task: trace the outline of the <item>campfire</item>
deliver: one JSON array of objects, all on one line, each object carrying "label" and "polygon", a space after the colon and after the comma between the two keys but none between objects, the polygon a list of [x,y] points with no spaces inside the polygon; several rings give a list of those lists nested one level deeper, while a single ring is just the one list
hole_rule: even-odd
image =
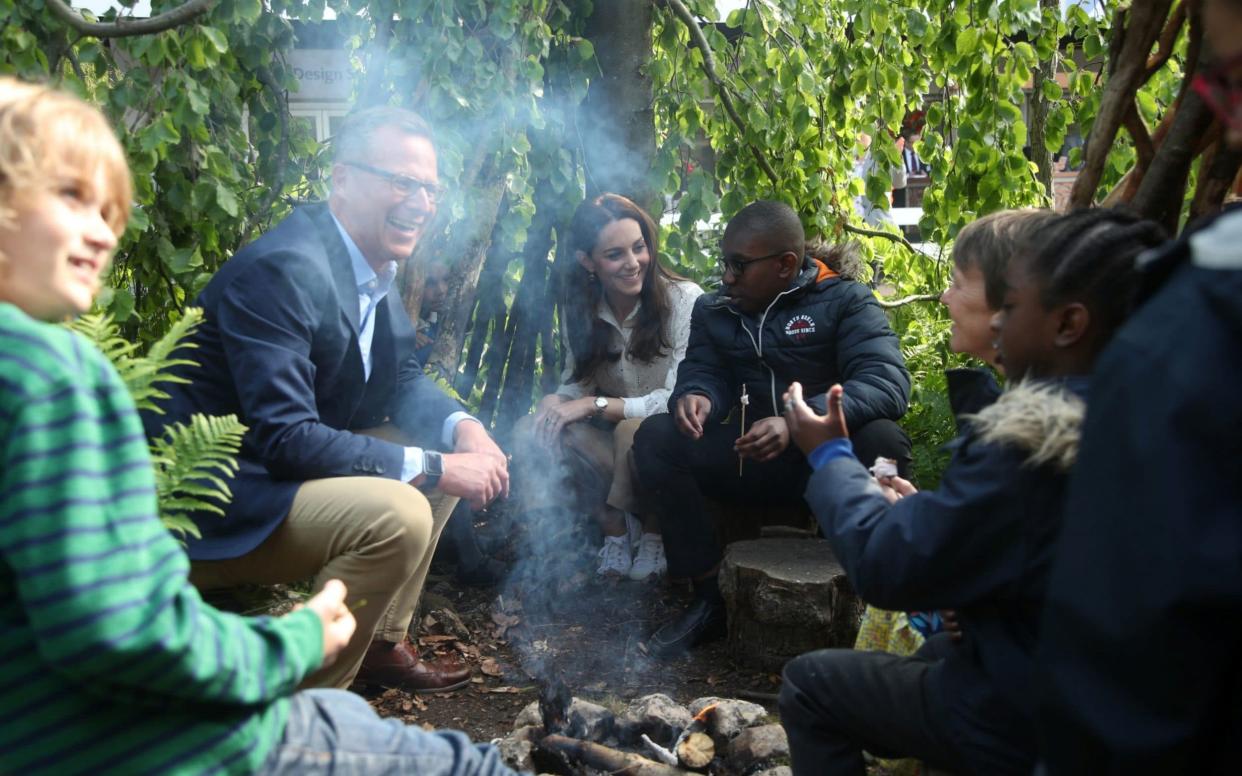
[{"label": "campfire", "polygon": [[671,776],[703,773],[731,776],[787,773],[788,750],[784,732],[762,706],[742,700],[705,698],[683,707],[661,693],[634,700],[621,714],[573,696],[561,682],[552,680],[541,682],[540,698],[518,716],[513,733],[498,742],[507,761],[515,767],[545,773],[571,775],[604,773],[634,776]]},{"label": "campfire", "polygon": [[543,510],[526,514],[519,530],[515,531],[518,561],[491,609],[494,636],[507,642],[518,659],[513,674],[534,681],[539,695],[517,716],[512,733],[495,741],[508,765],[521,771],[578,776],[625,774],[632,776],[666,776],[698,774],[724,776],[788,776],[788,744],[783,730],[767,708],[747,701],[715,697],[701,698],[683,706],[664,694],[646,695],[625,703],[609,693],[625,693],[629,687],[651,686],[667,668],[646,653],[645,636],[661,617],[652,617],[648,589],[598,586],[589,596],[580,594],[593,580],[594,542],[582,536],[574,516]]}]

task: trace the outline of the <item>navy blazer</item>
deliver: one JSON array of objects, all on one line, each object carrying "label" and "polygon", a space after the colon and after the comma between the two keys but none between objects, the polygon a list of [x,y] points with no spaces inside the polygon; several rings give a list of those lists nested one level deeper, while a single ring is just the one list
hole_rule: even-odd
[{"label": "navy blazer", "polygon": [[171,398],[158,403],[165,414],[143,413],[148,436],[160,435],[166,424],[187,420],[194,413],[217,415],[236,414],[248,427],[239,458],[240,471],[231,483],[233,497],[224,517],[206,513],[194,515],[203,538],[188,540],[188,554],[197,561],[241,557],[262,542],[287,515],[298,487],[306,480],[351,476],[400,477],[404,455],[401,445],[350,432],[390,421],[423,447],[439,447],[444,420],[462,407],[425,376],[416,358],[416,335],[395,288],[376,308],[370,380],[366,380],[358,342],[360,308],[357,287],[348,251],[326,205],[313,205],[300,208],[224,264],[194,303],[204,310],[204,323],[187,339],[195,348],[177,352],[197,365],[175,370],[190,383],[162,385]]}]

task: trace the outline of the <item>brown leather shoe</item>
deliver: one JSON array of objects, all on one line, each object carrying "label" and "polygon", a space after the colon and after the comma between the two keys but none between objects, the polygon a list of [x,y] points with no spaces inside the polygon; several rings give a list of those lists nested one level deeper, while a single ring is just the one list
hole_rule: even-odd
[{"label": "brown leather shoe", "polygon": [[407,640],[399,643],[373,641],[367,651],[355,680],[357,684],[381,686],[387,688],[397,688],[414,693],[438,693],[451,691],[467,685],[470,678],[470,669],[457,661],[449,659],[440,659],[430,662],[421,660],[416,650]]}]

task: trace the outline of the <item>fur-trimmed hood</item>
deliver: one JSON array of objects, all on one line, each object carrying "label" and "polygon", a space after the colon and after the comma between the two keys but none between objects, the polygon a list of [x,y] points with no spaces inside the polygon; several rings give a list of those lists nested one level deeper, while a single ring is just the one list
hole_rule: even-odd
[{"label": "fur-trimmed hood", "polygon": [[1021,449],[1029,453],[1025,466],[1035,467],[1048,464],[1060,471],[1070,471],[1076,459],[1085,411],[1085,378],[1073,378],[1062,381],[1023,381],[1006,390],[994,403],[975,414],[964,416],[979,439],[985,443]]},{"label": "fur-trimmed hood", "polygon": [[806,255],[821,262],[844,279],[856,281],[860,281],[863,271],[863,262],[861,256],[860,245],[855,241],[849,241],[842,243],[830,242],[823,238],[817,237],[807,241],[805,251]]}]

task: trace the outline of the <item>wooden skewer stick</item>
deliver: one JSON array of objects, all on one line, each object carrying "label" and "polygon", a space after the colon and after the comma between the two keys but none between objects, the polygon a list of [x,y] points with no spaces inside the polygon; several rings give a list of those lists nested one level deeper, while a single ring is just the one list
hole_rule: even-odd
[{"label": "wooden skewer stick", "polygon": [[[746,383],[743,383],[740,401],[741,405],[741,423],[740,427],[741,435],[744,436],[746,432],[746,424],[745,420],[746,414],[746,408],[749,403],[749,400]],[[739,453],[738,470],[738,476],[743,477],[743,467],[744,459],[741,453]]]}]

